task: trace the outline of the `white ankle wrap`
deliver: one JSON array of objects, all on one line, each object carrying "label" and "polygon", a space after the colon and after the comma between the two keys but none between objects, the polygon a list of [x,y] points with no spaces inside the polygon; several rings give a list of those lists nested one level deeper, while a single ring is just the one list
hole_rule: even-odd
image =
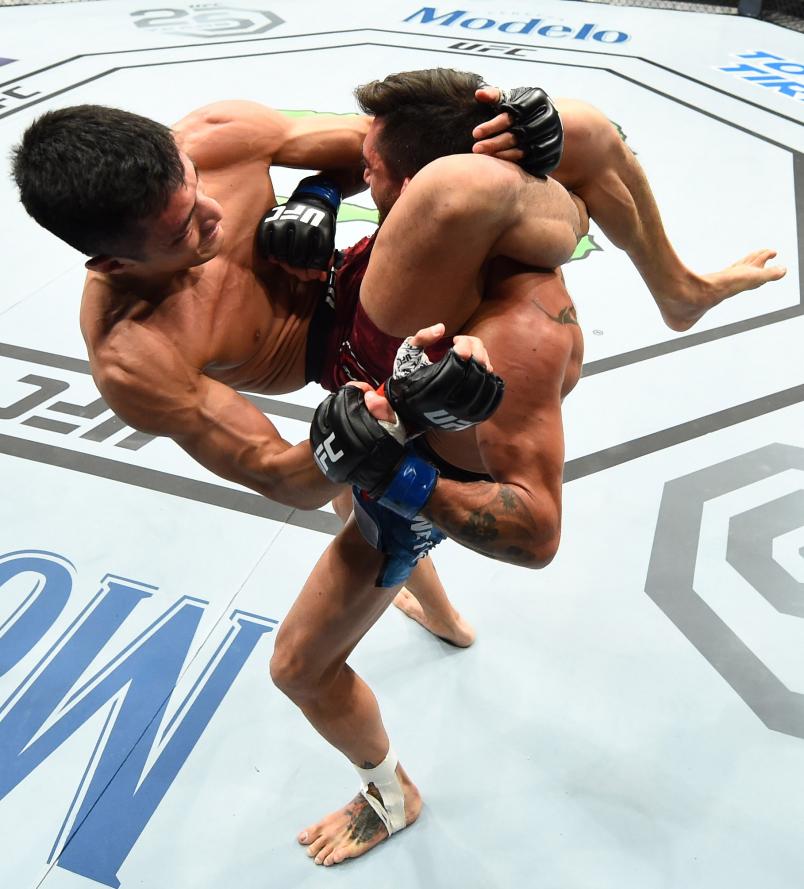
[{"label": "white ankle wrap", "polygon": [[[401,784],[396,774],[398,759],[391,748],[385,758],[377,767],[370,769],[355,767],[362,780],[361,793],[382,821],[389,835],[406,827],[405,806]],[[382,796],[382,802],[369,792],[369,784],[373,784]]]}]

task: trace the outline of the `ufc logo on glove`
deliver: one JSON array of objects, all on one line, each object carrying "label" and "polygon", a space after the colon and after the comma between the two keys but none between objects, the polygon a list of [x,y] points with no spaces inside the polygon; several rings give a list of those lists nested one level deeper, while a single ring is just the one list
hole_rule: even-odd
[{"label": "ufc logo on glove", "polygon": [[445,430],[455,431],[464,429],[476,424],[471,421],[465,420],[459,420],[454,416],[446,411],[441,410],[435,411],[425,411],[423,415],[428,421],[430,421],[428,425],[433,425]]},{"label": "ufc logo on glove", "polygon": [[318,227],[326,216],[325,211],[300,204],[286,204],[275,207],[267,217],[267,221],[274,222],[281,218],[288,220],[296,220],[314,227]]},{"label": "ufc logo on glove", "polygon": [[335,433],[331,433],[314,451],[314,458],[321,471],[326,475],[328,463],[335,463],[343,457],[343,451],[335,450],[334,444]]}]

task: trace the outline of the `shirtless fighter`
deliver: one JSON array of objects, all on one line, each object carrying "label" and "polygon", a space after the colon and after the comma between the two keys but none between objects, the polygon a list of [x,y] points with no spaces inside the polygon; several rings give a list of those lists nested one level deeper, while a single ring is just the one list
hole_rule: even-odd
[{"label": "shirtless fighter", "polygon": [[[363,275],[361,284],[343,288],[344,309],[342,330],[332,341],[339,350],[323,383],[331,388],[350,379],[362,380],[366,397],[354,386],[339,388],[316,412],[310,435],[319,466],[332,481],[356,483],[354,516],[329,546],[279,630],[271,666],[275,683],[299,706],[315,728],[356,766],[363,784],[359,796],[298,835],[317,864],[330,865],[361,854],[418,818],[421,796],[393,754],[373,693],[345,660],[391,600],[418,557],[446,535],[476,551],[520,566],[541,567],[553,559],[560,537],[563,458],[562,400],[578,381],[582,360],[582,334],[559,272],[533,269],[531,237],[519,238],[524,197],[534,186],[518,168],[491,158],[466,155],[442,157],[438,137],[458,105],[470,105],[478,82],[469,75],[439,71],[395,75],[357,90],[358,101],[374,119],[363,146],[367,180],[383,221],[375,238],[363,242],[350,255],[349,269]],[[771,251],[760,252],[725,272],[702,279],[683,268],[670,250],[644,177],[616,131],[587,106],[560,102],[568,146],[554,176],[583,198],[600,224],[623,233],[621,240],[644,275],[669,326],[685,330],[711,306],[740,289],[782,276],[785,270],[764,268]],[[369,390],[383,380],[406,331],[441,321],[449,334],[459,330],[482,338],[507,389],[501,405],[487,421],[461,432],[441,432],[445,402],[429,399],[427,369],[385,383],[404,423],[429,430],[425,438],[405,443],[404,430],[383,428],[367,410],[393,424],[397,419],[386,401]],[[415,337],[437,361],[449,344],[441,326]],[[654,246],[664,244],[663,274],[656,277],[649,261]],[[544,184],[543,203],[558,208],[563,197]],[[586,137],[582,159],[572,148]],[[367,557],[364,538],[377,549]],[[443,360],[430,369],[445,374]]]},{"label": "shirtless fighter", "polygon": [[[135,429],[171,437],[209,470],[289,506],[308,510],[326,504],[337,492],[314,467],[307,441],[293,447],[281,439],[271,421],[235,390],[241,389],[268,394],[297,390],[316,375],[317,348],[308,348],[308,338],[320,330],[325,278],[333,250],[326,237],[312,254],[307,249],[295,262],[317,261],[319,270],[301,275],[303,282],[259,254],[254,234],[265,211],[277,204],[268,170],[271,164],[303,168],[327,168],[327,183],[345,194],[364,189],[360,152],[370,121],[358,115],[292,119],[254,102],[228,101],[195,110],[170,130],[154,121],[108,107],[79,106],[46,113],[27,129],[13,156],[13,171],[25,209],[45,228],[90,257],[79,318],[95,382],[110,406]],[[451,606],[432,566],[426,559],[410,579],[409,586],[430,607],[433,629],[457,645],[470,645],[474,633]],[[325,207],[327,217],[316,231],[332,237],[335,211]],[[494,116],[494,110],[486,106],[467,126]],[[508,137],[501,150],[510,150],[515,139]]]},{"label": "shirtless fighter", "polygon": [[[133,427],[172,438],[212,471],[289,505],[307,509],[325,503],[334,491],[313,463],[307,443],[293,447],[282,440],[268,419],[235,391],[235,387],[268,393],[289,391],[303,385],[314,309],[322,303],[323,284],[300,283],[255,250],[254,231],[264,210],[276,204],[266,164],[354,170],[369,121],[362,119],[292,121],[251,103],[226,102],[194,112],[171,133],[153,122],[120,112],[84,106],[43,116],[27,131],[16,153],[14,171],[26,209],[44,226],[91,257],[80,317],[96,382],[111,406]],[[779,270],[764,269],[765,253],[711,278],[696,278],[682,266],[656,233],[657,217],[644,178],[634,178],[631,159],[612,149],[605,132],[613,129],[585,105],[567,109],[564,166],[600,216],[610,215],[602,224],[639,262],[639,244],[654,235],[662,268],[673,283],[664,292],[663,310],[681,327],[724,296],[779,276]],[[502,175],[503,164],[483,157],[460,159],[487,165],[490,184],[516,190],[521,232],[559,233],[560,247],[547,242],[541,255],[522,254],[516,224],[504,218],[486,187],[480,203],[500,241],[518,259],[541,265],[557,263],[578,210],[553,184]],[[359,638],[389,601],[387,589],[367,608],[366,598],[347,602],[354,581],[343,566],[382,561],[350,527],[323,559],[340,558],[338,572],[325,579],[334,588],[332,639]],[[386,332],[400,336],[412,330],[414,317],[443,290],[448,299],[437,314],[454,328],[462,312],[450,302],[469,294],[470,312],[479,305],[479,279],[473,272],[460,273],[460,287],[429,275],[416,279],[414,266],[395,264],[388,273],[398,278],[404,307],[416,292],[420,296],[402,330],[393,317]],[[380,763],[389,751],[384,731],[364,733],[370,751],[360,756],[352,727],[342,741],[323,715],[320,730],[357,764]],[[386,324],[380,258],[389,255],[389,239],[379,239],[372,255],[361,301],[378,324]],[[285,644],[272,669],[283,689],[308,693],[309,661],[297,670]],[[451,206],[439,199],[439,165],[419,175],[412,193],[426,212]],[[366,145],[367,174],[376,200],[387,185],[399,192],[401,185],[377,166],[376,146]],[[364,851],[386,834],[374,826],[371,841],[327,847],[327,863]],[[361,701],[370,693],[345,666],[331,676],[339,694],[351,683]],[[420,218],[406,232],[408,254],[422,246],[431,266]],[[406,783],[403,822],[414,819],[418,806]],[[511,285],[498,264],[487,284],[498,283],[503,297]],[[476,256],[490,254],[487,235],[466,244]],[[314,184],[314,198],[332,202],[331,182]],[[508,134],[491,150],[510,151],[515,141]],[[546,196],[556,199],[542,216],[538,204]],[[460,221],[467,208],[459,200],[454,205]],[[309,183],[299,194],[300,201],[311,199]],[[630,234],[620,218],[637,222]],[[467,189],[464,169],[458,196]],[[457,538],[466,522],[454,522]]]}]

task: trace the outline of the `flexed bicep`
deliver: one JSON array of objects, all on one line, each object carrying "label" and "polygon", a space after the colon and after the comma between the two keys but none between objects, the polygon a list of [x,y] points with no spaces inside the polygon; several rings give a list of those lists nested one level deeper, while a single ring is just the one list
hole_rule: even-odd
[{"label": "flexed bicep", "polygon": [[555,331],[536,306],[535,292],[540,283],[566,296],[557,277],[541,276],[510,284],[512,294],[485,302],[467,329],[483,338],[497,371],[506,383],[505,395],[497,411],[475,429],[475,442],[478,456],[491,480],[467,483],[440,479],[425,514],[456,541],[496,559],[529,567],[543,567],[555,556],[560,538],[564,442],[561,401],[567,369],[570,365],[574,333],[557,326]]},{"label": "flexed bicep", "polygon": [[270,419],[238,392],[186,365],[168,349],[162,349],[147,363],[135,364],[119,362],[96,373],[99,388],[112,409],[129,424],[151,434],[171,438],[200,464],[222,478],[248,487],[269,498],[293,507],[312,508],[323,505],[337,492],[316,470],[307,441],[294,446],[283,439]]},{"label": "flexed bicep", "polygon": [[464,483],[441,478],[425,510],[426,515],[451,538],[471,549],[493,558],[526,567],[540,568],[548,564],[556,553],[560,539],[561,517],[561,483],[563,464],[563,437],[559,404],[537,411],[519,412],[510,393],[494,417],[477,427],[478,448],[491,480]]}]

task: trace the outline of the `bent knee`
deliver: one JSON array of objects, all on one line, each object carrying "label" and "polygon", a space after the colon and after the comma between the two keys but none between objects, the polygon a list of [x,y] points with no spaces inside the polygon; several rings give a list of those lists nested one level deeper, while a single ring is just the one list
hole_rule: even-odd
[{"label": "bent knee", "polygon": [[310,696],[320,685],[321,674],[319,669],[294,646],[283,645],[279,639],[269,663],[269,672],[274,685],[288,697],[293,700],[297,700]]},{"label": "bent knee", "polygon": [[600,142],[606,142],[613,137],[621,138],[616,128],[601,110],[586,102],[575,99],[561,99],[556,103],[561,119],[564,132],[565,147],[568,141],[572,143],[572,147],[587,148],[594,147]]},{"label": "bent knee", "polygon": [[427,203],[428,220],[451,224],[464,219],[486,224],[496,215],[502,216],[506,194],[514,192],[521,184],[524,174],[514,164],[481,154],[461,154],[438,158],[428,164],[414,176],[406,193],[421,203]]}]

